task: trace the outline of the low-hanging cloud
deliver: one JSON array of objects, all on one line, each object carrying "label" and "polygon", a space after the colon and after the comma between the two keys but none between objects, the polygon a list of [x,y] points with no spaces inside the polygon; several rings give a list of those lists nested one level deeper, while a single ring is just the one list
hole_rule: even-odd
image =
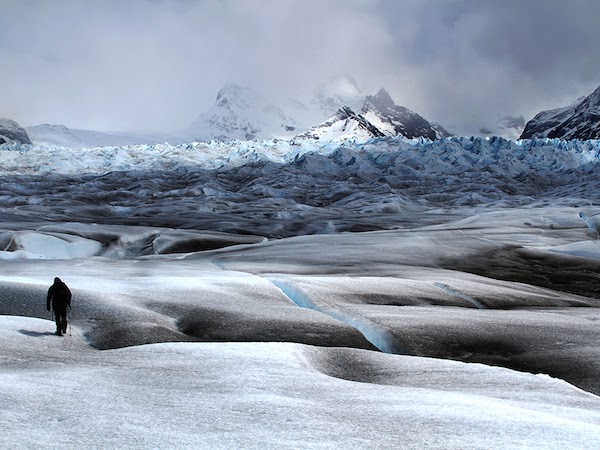
[{"label": "low-hanging cloud", "polygon": [[[447,123],[476,126],[478,120],[490,120],[499,113],[523,114],[527,120],[542,109],[564,106],[582,95],[587,95],[600,84],[600,47],[594,23],[600,15],[600,3],[593,0],[577,0],[566,2],[559,0],[482,0],[448,1],[429,0],[409,2],[388,2],[384,4],[396,45],[394,60],[408,72],[407,78],[414,80],[415,85],[410,91],[414,107]],[[398,84],[396,91],[402,96],[403,87]],[[406,6],[411,6],[410,15],[406,14]]]},{"label": "low-hanging cloud", "polygon": [[334,73],[351,73],[367,92],[385,85],[397,101],[429,118],[463,127],[477,119],[503,113],[523,113],[527,118],[544,107],[558,107],[593,89],[599,82],[598,41],[594,39],[593,19],[600,16],[600,5],[593,1],[512,0],[504,1],[405,0],[401,1],[353,0],[227,0],[187,1],[147,0],[116,1],[66,0],[61,2],[1,0],[4,24],[0,31],[0,83],[3,87],[0,116],[13,118],[23,124],[62,123],[73,128],[166,130],[184,127],[211,105],[219,88],[228,81],[251,86],[276,98],[306,94],[319,82]]}]

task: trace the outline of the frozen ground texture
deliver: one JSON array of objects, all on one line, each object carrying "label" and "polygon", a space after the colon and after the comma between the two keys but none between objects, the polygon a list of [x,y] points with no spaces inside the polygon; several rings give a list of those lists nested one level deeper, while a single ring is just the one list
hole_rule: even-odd
[{"label": "frozen ground texture", "polygon": [[[23,146],[1,148],[0,227],[0,383],[2,443],[7,447],[232,448],[597,448],[600,444],[600,329],[600,264],[597,141],[521,141],[453,139],[434,143],[383,139],[339,146],[282,142],[153,146],[72,150]],[[72,337],[57,338],[45,306],[45,291],[57,275],[74,290]]]},{"label": "frozen ground texture", "polygon": [[0,147],[0,165],[3,181],[0,197],[0,209],[30,218],[112,224],[161,226],[259,235],[269,237],[286,237],[304,234],[377,230],[425,224],[437,208],[447,209],[448,215],[435,213],[435,221],[447,220],[457,208],[468,207],[498,208],[565,204],[584,207],[597,199],[597,166],[600,141],[563,141],[546,139],[516,142],[500,139],[449,139],[432,142],[382,138],[365,142],[326,143],[278,141],[207,144],[138,146],[77,149],[22,146]]}]

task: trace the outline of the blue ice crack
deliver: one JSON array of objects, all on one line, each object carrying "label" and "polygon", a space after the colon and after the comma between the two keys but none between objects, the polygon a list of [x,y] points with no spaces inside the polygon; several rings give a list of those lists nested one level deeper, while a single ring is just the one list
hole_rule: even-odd
[{"label": "blue ice crack", "polygon": [[368,319],[363,316],[321,306],[317,304],[307,295],[300,290],[286,282],[279,280],[269,280],[279,289],[294,303],[298,306],[320,312],[353,327],[358,331],[372,344],[381,351],[385,353],[396,354],[409,354],[409,352],[401,347],[398,343],[394,335],[388,330]]},{"label": "blue ice crack", "polygon": [[483,304],[477,300],[458,291],[443,283],[434,283],[434,286],[444,291],[450,295],[457,297],[466,301],[470,303],[479,309],[486,309],[487,307]]}]

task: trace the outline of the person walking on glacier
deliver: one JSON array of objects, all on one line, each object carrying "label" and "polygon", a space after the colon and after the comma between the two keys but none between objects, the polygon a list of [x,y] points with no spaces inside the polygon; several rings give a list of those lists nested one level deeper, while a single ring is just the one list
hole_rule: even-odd
[{"label": "person walking on glacier", "polygon": [[71,299],[72,295],[68,287],[60,278],[56,277],[54,280],[54,284],[49,288],[47,298],[47,309],[49,312],[51,303],[55,318],[57,330],[54,334],[60,336],[67,331],[67,308],[71,308]]}]

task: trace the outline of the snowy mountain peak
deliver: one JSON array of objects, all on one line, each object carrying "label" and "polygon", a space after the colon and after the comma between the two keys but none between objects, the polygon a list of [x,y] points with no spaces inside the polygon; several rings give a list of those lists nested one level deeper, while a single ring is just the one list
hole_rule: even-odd
[{"label": "snowy mountain peak", "polygon": [[349,106],[342,106],[331,118],[317,125],[310,128],[306,131],[295,137],[294,141],[309,140],[334,141],[351,138],[360,140],[364,140],[376,137],[382,137],[386,135],[363,116],[355,113]]},{"label": "snowy mountain peak", "polygon": [[589,112],[594,112],[600,114],[600,85],[596,90],[587,97],[582,100],[580,104],[580,108],[588,111]]},{"label": "snowy mountain peak", "polygon": [[231,83],[227,83],[223,88],[218,91],[215,104],[221,107],[226,107],[231,109],[238,108],[250,108],[256,106],[264,106],[266,100],[256,92],[254,90]]},{"label": "snowy mountain peak", "polygon": [[285,114],[280,108],[270,102],[251,88],[243,87],[233,84],[226,84],[218,93],[214,105],[207,111],[199,116],[197,120],[193,123],[188,131],[195,139],[204,140],[215,140],[220,141],[265,139],[277,137],[291,137],[296,130],[296,122]]},{"label": "snowy mountain peak", "polygon": [[364,100],[364,95],[353,78],[347,75],[336,75],[329,78],[328,82],[317,87],[315,91],[311,102],[312,108],[320,112],[323,118],[331,117],[342,107],[347,106],[354,110],[359,110]]},{"label": "snowy mountain peak", "polygon": [[366,97],[360,113],[371,123],[385,134],[391,136],[401,135],[410,139],[424,137],[433,140],[437,139],[436,132],[428,121],[418,114],[402,106],[396,105],[388,92],[382,87],[376,95]]},{"label": "snowy mountain peak", "polygon": [[374,96],[367,96],[367,100],[375,104],[382,109],[393,109],[396,105],[387,90],[382,87]]},{"label": "snowy mountain peak", "polygon": [[539,113],[531,120],[527,123],[520,139],[528,139],[542,137],[568,139],[579,139],[583,140],[592,139],[600,139],[600,86],[595,91],[586,97],[580,98],[570,105],[566,107],[543,111]]},{"label": "snowy mountain peak", "polygon": [[362,94],[360,89],[357,83],[354,78],[347,74],[339,74],[330,77],[327,84],[325,86],[325,91],[331,94],[343,97],[344,96],[354,96]]},{"label": "snowy mountain peak", "polygon": [[451,135],[442,127],[435,128],[421,116],[405,107],[396,105],[389,92],[383,86],[375,95],[364,95],[353,78],[347,75],[336,75],[316,89],[311,100],[307,102],[291,99],[287,103],[284,111],[253,90],[233,84],[226,84],[218,93],[214,105],[194,122],[188,132],[194,139],[208,141],[252,140],[277,138],[314,139],[358,139],[382,136],[403,136],[410,139],[422,137],[433,140]]},{"label": "snowy mountain peak", "polygon": [[296,137],[298,139],[338,140],[343,139],[366,139],[385,136],[402,136],[410,139],[419,138],[426,138],[431,140],[451,136],[442,126],[434,128],[428,121],[418,114],[402,106],[396,104],[387,90],[382,87],[376,94],[351,98],[354,104],[360,105],[355,109],[351,104],[345,103],[338,97],[329,97],[330,106],[338,104],[339,108],[332,114],[328,120],[310,128]]}]

